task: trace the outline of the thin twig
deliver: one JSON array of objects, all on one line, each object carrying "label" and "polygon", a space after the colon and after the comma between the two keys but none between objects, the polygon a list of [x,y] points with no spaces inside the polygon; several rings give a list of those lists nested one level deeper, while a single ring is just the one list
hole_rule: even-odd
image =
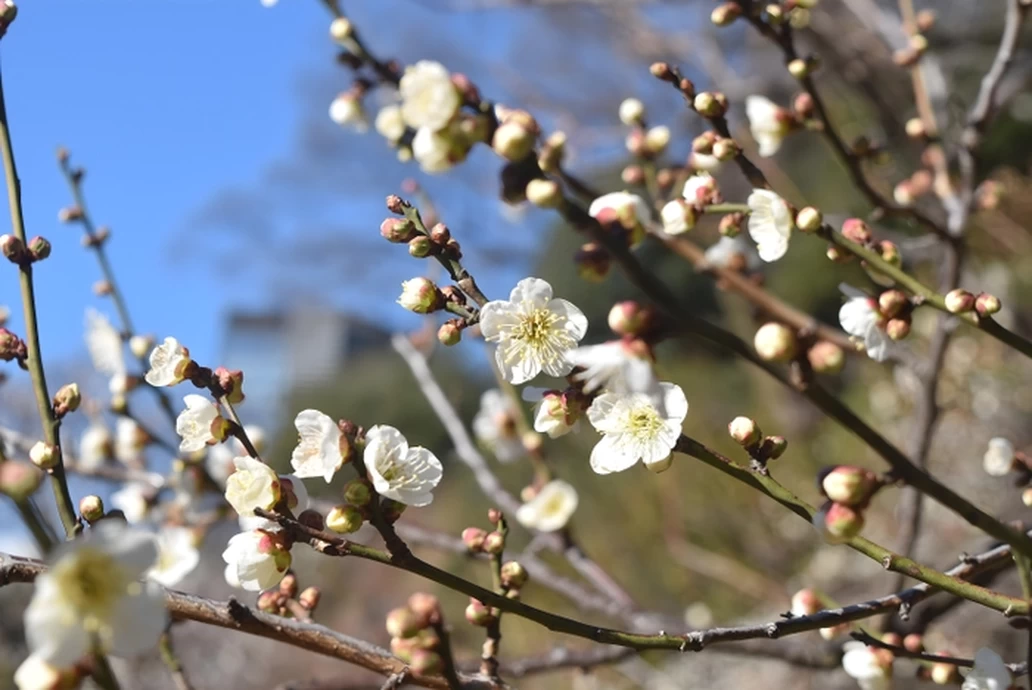
[{"label": "thin twig", "polygon": [[[966,668],[972,668],[976,664],[973,659],[923,652],[917,652],[911,651],[900,645],[896,645],[884,642],[863,631],[854,631],[850,635],[855,639],[869,646],[892,651],[894,656],[915,659],[932,663],[944,663]],[[1028,674],[1028,662],[1018,664],[1012,663],[1006,664],[1011,673],[1018,677]]]},{"label": "thin twig", "polygon": [[171,635],[171,627],[170,625],[162,635],[159,641],[159,651],[163,661],[168,669],[172,680],[177,690],[192,690],[192,687],[187,678],[184,672],[182,664],[175,652],[172,642]]}]

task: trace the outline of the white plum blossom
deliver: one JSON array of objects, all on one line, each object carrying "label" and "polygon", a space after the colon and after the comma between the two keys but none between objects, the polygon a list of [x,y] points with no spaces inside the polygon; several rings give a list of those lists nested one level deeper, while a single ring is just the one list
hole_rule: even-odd
[{"label": "white plum blossom", "polygon": [[998,477],[1007,475],[1015,467],[1015,449],[1013,445],[1007,438],[995,437],[988,442],[988,446],[983,458],[983,470],[991,476]]},{"label": "white plum blossom", "polygon": [[719,240],[705,251],[705,258],[710,264],[726,268],[751,271],[759,268],[762,263],[755,246],[740,235],[733,237],[721,236]]},{"label": "white plum blossom", "polygon": [[658,384],[653,371],[651,359],[629,343],[622,340],[617,340],[598,345],[584,346],[575,349],[568,354],[569,361],[575,366],[584,370],[574,374],[574,379],[582,383],[584,392],[589,394],[602,389],[610,392],[622,394],[631,393],[656,393]]},{"label": "white plum blossom", "polygon": [[714,155],[692,152],[689,156],[688,163],[690,168],[695,171],[699,172],[716,173],[721,167],[723,162]]},{"label": "white plum blossom", "polygon": [[[285,501],[288,507],[296,516],[310,507],[310,498],[306,487],[301,479],[295,475],[280,475],[279,479],[281,490],[281,496]],[[268,531],[280,531],[280,526],[276,522],[257,515],[246,515],[240,514],[238,518],[238,524],[242,532],[260,529]]]},{"label": "white plum blossom", "polygon": [[399,92],[402,100],[401,113],[405,123],[414,128],[427,128],[431,131],[438,131],[446,127],[461,107],[461,96],[451,80],[451,76],[446,68],[438,62],[423,60],[407,68],[399,83]]},{"label": "white plum blossom", "polygon": [[291,464],[297,476],[303,478],[323,477],[328,484],[345,462],[341,449],[342,434],[337,424],[328,415],[313,409],[307,409],[297,415],[294,422],[299,436],[299,441],[292,453]]},{"label": "white plum blossom", "polygon": [[271,588],[278,584],[290,567],[292,560],[290,552],[284,545],[282,537],[277,533],[261,530],[250,530],[236,535],[231,538],[222,556],[227,565],[225,577],[230,584],[249,591],[259,591]]},{"label": "white plum blossom", "polygon": [[93,421],[83,434],[79,442],[77,466],[87,471],[98,469],[113,457],[114,450],[112,434],[107,427],[101,422]]},{"label": "white plum blossom", "polygon": [[567,394],[554,390],[545,390],[526,387],[523,391],[523,399],[532,402],[536,402],[533,412],[534,419],[533,427],[536,432],[546,434],[551,438],[558,438],[569,433],[579,426],[579,419],[584,410],[584,406]]},{"label": "white plum blossom", "polygon": [[764,157],[773,156],[779,149],[784,138],[790,130],[791,126],[789,112],[763,96],[752,95],[746,98],[746,113],[749,123],[751,132],[759,147],[759,156]]},{"label": "white plum blossom", "polygon": [[695,205],[706,205],[712,202],[712,198],[718,188],[715,180],[708,172],[698,172],[687,179],[683,188],[683,198],[689,203]]},{"label": "white plum blossom", "polygon": [[750,211],[748,223],[749,234],[756,244],[759,255],[763,261],[772,262],[781,258],[787,251],[794,220],[791,212],[786,202],[772,191],[755,188],[746,201]]},{"label": "white plum blossom", "polygon": [[127,521],[131,524],[143,523],[147,518],[151,505],[150,501],[152,489],[149,485],[138,482],[131,482],[112,494],[110,500],[112,507],[122,511]]},{"label": "white plum blossom", "polygon": [[878,309],[876,302],[871,298],[864,296],[851,297],[839,310],[839,319],[844,330],[850,335],[862,342],[866,352],[871,359],[880,362],[886,360],[890,353],[891,341],[884,329],[885,319]]},{"label": "white plum blossom", "polygon": [[58,668],[47,662],[37,655],[33,654],[25,659],[15,672],[13,678],[14,683],[18,690],[70,690],[79,686],[79,674],[74,667],[70,668]]},{"label": "white plum blossom", "polygon": [[179,448],[180,453],[188,453],[200,450],[207,446],[225,439],[226,435],[225,420],[221,417],[218,407],[207,398],[201,395],[191,394],[184,397],[185,408],[178,416],[176,422],[176,431],[182,438]]},{"label": "white plum blossom", "polygon": [[591,467],[596,473],[605,474],[626,470],[641,460],[645,466],[655,470],[664,469],[682,430],[682,425],[688,410],[688,403],[681,388],[673,383],[660,382],[656,396],[639,393],[622,394],[605,393],[596,398],[586,413],[592,425],[604,437],[595,445],[590,458]]},{"label": "white plum blossom", "polygon": [[205,469],[208,475],[221,486],[224,486],[226,481],[235,469],[234,458],[244,454],[243,450],[235,452],[227,442],[226,444],[217,444],[208,448],[205,460]]},{"label": "white plum blossom", "polygon": [[620,121],[627,126],[631,126],[640,123],[645,113],[645,106],[638,98],[626,98],[619,104],[618,114]]},{"label": "white plum blossom", "polygon": [[678,235],[689,231],[694,227],[696,211],[685,201],[675,199],[665,204],[661,210],[660,215],[664,232],[669,235]]},{"label": "white plum blossom", "polygon": [[363,457],[364,464],[375,489],[382,496],[415,507],[428,506],[433,500],[432,491],[441,480],[444,471],[440,462],[428,449],[420,447],[409,447],[407,440],[396,428],[385,425],[376,425],[366,433],[366,445]]},{"label": "white plum blossom", "polygon": [[268,466],[256,459],[246,456],[234,458],[235,470],[227,479],[225,494],[227,500],[240,516],[253,516],[255,509],[271,510],[281,498],[281,487],[278,475]]},{"label": "white plum blossom", "polygon": [[113,451],[116,459],[123,464],[134,464],[139,461],[146,442],[146,435],[142,428],[133,418],[121,416],[116,420],[114,446]]},{"label": "white plum blossom", "polygon": [[456,161],[452,156],[453,148],[453,141],[447,132],[435,131],[423,126],[417,130],[412,142],[412,154],[424,172],[433,173],[446,171],[452,167]]},{"label": "white plum blossom", "polygon": [[146,382],[153,386],[173,386],[184,380],[187,366],[191,363],[188,350],[180,344],[175,338],[166,337],[162,344],[153,349],[149,358],[150,367],[145,376]]},{"label": "white plum blossom", "polygon": [[181,526],[165,526],[157,534],[158,557],[155,563],[146,573],[147,577],[165,587],[174,587],[195,569],[200,560],[200,554],[197,548],[197,537],[192,529]]},{"label": "white plum blossom", "polygon": [[140,579],[158,556],[153,536],[130,528],[116,521],[104,521],[90,530],[81,538],[63,545],[58,551],[51,568],[36,579],[33,598],[25,612],[25,631],[30,651],[42,660],[59,667],[70,666],[98,644],[100,651],[121,656],[134,656],[153,647],[164,629],[166,618],[162,591],[156,583],[141,583]]},{"label": "white plum blossom", "polygon": [[589,207],[589,215],[601,222],[619,222],[630,234],[630,246],[635,246],[642,240],[645,234],[645,229],[650,221],[649,207],[643,198],[635,194],[624,191],[619,191],[606,194],[593,200]]},{"label": "white plum blossom", "polygon": [[331,103],[329,109],[329,116],[333,122],[342,127],[352,127],[359,132],[365,132],[368,128],[368,120],[361,99],[351,93],[344,92],[338,95]]},{"label": "white plum blossom", "polygon": [[481,309],[481,330],[486,341],[497,343],[496,362],[504,379],[513,384],[520,384],[530,380],[543,371],[549,376],[560,377],[569,373],[573,367],[568,355],[587,332],[587,319],[580,309],[566,300],[554,298],[551,284],[537,278],[525,278],[512,290],[508,301],[498,300],[489,302]]},{"label": "white plum blossom", "polygon": [[538,491],[534,498],[520,506],[516,513],[517,520],[527,528],[547,532],[555,531],[564,528],[578,506],[578,495],[576,489],[566,481],[556,479],[549,482]]},{"label": "white plum blossom", "polygon": [[498,389],[489,389],[482,394],[479,409],[472,422],[472,429],[477,440],[492,452],[499,461],[504,463],[516,460],[525,455],[524,447],[516,426],[516,419],[520,412],[509,397]]},{"label": "white plum blossom", "polygon": [[94,367],[98,372],[110,377],[125,376],[126,372],[126,365],[124,355],[124,344],[120,333],[105,316],[93,309],[87,309],[86,314],[86,325],[85,338],[88,351]]},{"label": "white plum blossom", "polygon": [[396,104],[390,104],[381,108],[377,114],[374,123],[376,131],[390,141],[395,142],[399,140],[404,136],[406,129],[406,124],[401,112],[401,107]]},{"label": "white plum blossom", "polygon": [[892,686],[892,675],[891,656],[883,653],[858,641],[851,641],[843,644],[842,666],[847,675],[855,679],[862,690],[889,690]]},{"label": "white plum blossom", "polygon": [[1013,679],[1009,669],[1001,657],[995,652],[988,648],[981,648],[976,653],[974,659],[975,665],[965,678],[961,686],[962,690],[1006,690],[1011,687]]}]

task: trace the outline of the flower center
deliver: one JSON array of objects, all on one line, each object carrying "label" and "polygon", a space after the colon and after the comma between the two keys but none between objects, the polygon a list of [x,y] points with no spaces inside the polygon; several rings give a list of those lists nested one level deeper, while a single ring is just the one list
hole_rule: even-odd
[{"label": "flower center", "polygon": [[565,501],[561,495],[555,495],[548,499],[543,508],[543,512],[547,515],[554,515],[560,512],[563,509]]},{"label": "flower center", "polygon": [[626,433],[631,434],[637,441],[648,441],[656,437],[663,426],[663,420],[656,409],[650,405],[638,405],[629,411],[625,424]]},{"label": "flower center", "polygon": [[536,308],[532,307],[521,316],[520,322],[510,327],[507,335],[512,344],[507,354],[507,360],[511,361],[522,358],[525,350],[529,349],[544,363],[553,363],[562,358],[564,352],[573,348],[576,344],[574,338],[562,327],[565,317],[544,307]]},{"label": "flower center", "polygon": [[119,598],[127,592],[128,582],[123,573],[122,569],[112,556],[92,548],[85,547],[72,558],[54,569],[54,575],[63,594],[71,606],[84,618],[91,617],[106,620]]}]

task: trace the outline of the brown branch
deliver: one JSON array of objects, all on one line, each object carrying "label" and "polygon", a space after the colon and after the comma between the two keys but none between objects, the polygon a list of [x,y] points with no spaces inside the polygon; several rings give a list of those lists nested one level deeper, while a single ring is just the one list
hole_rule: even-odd
[{"label": "brown branch", "polygon": [[[855,631],[850,634],[855,639],[869,646],[892,651],[895,657],[910,658],[933,663],[945,663],[960,667],[971,668],[976,664],[973,659],[923,652],[913,652],[900,645],[890,644],[878,639],[863,631]],[[1006,664],[1011,673],[1018,677],[1028,674],[1028,662],[1017,664],[1012,663]]]}]

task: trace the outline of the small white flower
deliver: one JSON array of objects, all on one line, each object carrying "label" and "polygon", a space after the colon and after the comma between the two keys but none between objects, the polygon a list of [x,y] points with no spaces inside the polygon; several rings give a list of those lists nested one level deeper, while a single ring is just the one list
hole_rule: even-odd
[{"label": "small white flower", "polygon": [[441,480],[444,471],[440,462],[428,449],[420,447],[410,447],[404,436],[394,426],[378,425],[371,428],[366,435],[366,446],[363,457],[365,466],[376,491],[384,497],[415,507],[428,505],[433,501],[432,491]]},{"label": "small white flower", "polygon": [[638,98],[626,98],[619,105],[618,113],[620,121],[627,126],[631,126],[639,123],[644,116],[645,110],[644,104]]},{"label": "small white flower", "polygon": [[681,388],[674,383],[658,383],[659,396],[652,396],[642,393],[621,394],[605,393],[596,398],[587,412],[590,423],[603,436],[593,449],[590,460],[591,467],[596,473],[605,474],[626,470],[641,460],[645,465],[661,468],[669,457],[681,433],[682,425],[688,410],[688,403]]},{"label": "small white flower", "polygon": [[644,238],[645,228],[650,221],[648,205],[640,196],[626,191],[608,193],[595,199],[589,206],[589,215],[602,223],[619,222],[621,226],[627,230],[630,236],[630,246],[636,246]]},{"label": "small white flower", "polygon": [[533,427],[536,432],[546,434],[551,438],[557,438],[567,434],[578,427],[580,418],[584,414],[585,406],[582,402],[583,397],[575,397],[576,393],[571,389],[564,393],[559,391],[534,389],[528,387],[523,390],[524,399],[530,401],[537,401],[534,410],[534,420]]},{"label": "small white flower", "polygon": [[125,376],[126,370],[123,342],[121,335],[114,327],[107,318],[95,310],[89,308],[86,312],[86,325],[85,340],[94,368],[99,372],[110,377]]},{"label": "small white flower", "polygon": [[406,125],[402,115],[400,106],[395,104],[390,104],[381,108],[377,114],[374,125],[377,132],[390,141],[395,142],[399,140],[404,136],[406,129]]},{"label": "small white flower", "polygon": [[235,535],[229,540],[226,550],[222,553],[223,560],[227,563],[226,578],[229,583],[249,591],[259,591],[271,588],[278,584],[290,567],[292,559],[290,552],[284,545],[280,535],[262,530],[252,530]]},{"label": "small white flower", "polygon": [[481,309],[481,328],[485,341],[499,343],[495,353],[497,364],[505,380],[514,384],[520,384],[530,380],[543,371],[549,376],[560,377],[569,373],[573,367],[568,355],[587,332],[587,319],[577,307],[566,300],[553,298],[552,287],[546,281],[535,278],[525,278],[512,290],[508,301],[498,300],[489,302]]},{"label": "small white flower", "polygon": [[754,189],[746,201],[750,211],[748,225],[749,233],[756,245],[760,257],[763,261],[772,262],[781,258],[787,251],[789,240],[794,222],[791,212],[786,202],[775,193],[768,190]]},{"label": "small white flower", "polygon": [[570,484],[562,480],[552,480],[543,487],[532,500],[520,506],[516,513],[517,520],[526,527],[545,532],[552,532],[563,528],[568,522],[578,505],[578,495],[576,489]]},{"label": "small white flower", "polygon": [[114,447],[114,454],[116,459],[123,464],[133,464],[138,462],[145,447],[146,434],[136,421],[128,417],[121,416],[116,420]]},{"label": "small white flower", "polygon": [[433,173],[446,171],[452,167],[457,160],[453,155],[454,147],[450,133],[431,130],[425,126],[417,130],[412,142],[412,154],[424,172]]},{"label": "small white flower", "polygon": [[225,439],[226,435],[225,420],[221,417],[218,407],[205,397],[200,395],[193,394],[184,396],[186,407],[178,416],[176,422],[176,431],[182,438],[179,448],[180,453],[188,453],[200,450],[206,446]]},{"label": "small white flower", "polygon": [[173,386],[184,380],[184,375],[187,367],[191,362],[188,350],[180,344],[175,338],[166,337],[161,345],[157,346],[151,353],[149,358],[150,368],[145,376],[145,380],[152,386]]},{"label": "small white flower", "polygon": [[236,561],[233,562],[227,562],[224,571],[224,579],[228,585],[234,588],[243,588],[237,574]]},{"label": "small white flower", "polygon": [[294,422],[299,435],[299,441],[291,455],[291,464],[297,476],[302,478],[323,477],[328,484],[334,475],[343,465],[344,459],[340,446],[342,436],[338,425],[328,416],[317,410],[309,409],[301,412],[297,415]]},{"label": "small white flower", "polygon": [[110,501],[113,507],[123,512],[127,521],[131,524],[143,523],[147,518],[150,508],[150,502],[151,488],[147,485],[137,482],[131,482],[112,494]]},{"label": "small white flower", "polygon": [[661,219],[664,232],[669,235],[676,235],[686,233],[694,227],[696,218],[696,211],[690,204],[683,200],[675,199],[665,204],[661,210]]},{"label": "small white flower", "polygon": [[269,467],[260,461],[248,456],[234,458],[236,470],[227,478],[225,494],[227,500],[240,516],[252,516],[257,508],[271,510],[281,498],[281,488],[278,475]]},{"label": "small white flower", "polygon": [[344,92],[338,95],[330,104],[329,113],[330,118],[333,122],[342,127],[352,127],[359,132],[365,132],[368,128],[368,120],[361,99],[352,94]]},{"label": "small white flower", "polygon": [[620,394],[633,393],[656,393],[658,384],[654,375],[651,360],[624,341],[620,340],[597,345],[582,346],[569,353],[568,357],[572,364],[585,370],[574,374],[575,380],[582,382],[584,392],[589,394],[601,389]]},{"label": "small white flower", "polygon": [[402,99],[401,113],[405,123],[414,128],[426,127],[433,131],[441,130],[450,122],[461,106],[461,98],[451,80],[451,76],[444,66],[434,61],[422,60],[407,68],[399,83],[399,92]]},{"label": "small white flower", "polygon": [[847,675],[855,679],[862,690],[887,690],[892,687],[892,675],[891,656],[880,654],[877,650],[858,641],[850,641],[843,645],[844,654],[842,660],[842,665]]},{"label": "small white flower", "polygon": [[705,258],[710,264],[726,268],[753,270],[759,269],[762,263],[755,246],[740,235],[733,237],[723,236],[713,245],[706,249]]},{"label": "small white flower", "polygon": [[157,534],[158,559],[147,573],[147,577],[165,587],[174,587],[195,569],[201,559],[196,544],[196,537],[192,529],[180,526],[165,526]]},{"label": "small white flower", "polygon": [[761,157],[769,157],[774,155],[779,149],[784,138],[790,130],[790,121],[788,112],[765,97],[753,95],[746,98],[746,114],[749,121],[751,132],[759,147],[759,153]]},{"label": "small white flower", "polygon": [[684,186],[683,191],[683,198],[689,203],[695,205],[706,205],[713,203],[713,199],[718,190],[716,181],[708,172],[700,172],[689,177]]},{"label": "small white flower", "polygon": [[692,170],[700,172],[715,173],[721,168],[723,162],[715,156],[710,154],[704,154],[696,152],[692,152],[689,156],[688,162],[689,166]]},{"label": "small white flower", "polygon": [[891,341],[884,330],[885,319],[880,313],[874,300],[865,296],[850,298],[839,310],[839,320],[844,330],[850,335],[858,339],[862,342],[869,357],[876,361],[884,361],[889,355]]},{"label": "small white flower", "polygon": [[[288,507],[296,516],[310,507],[310,498],[303,480],[295,475],[279,475],[281,491],[281,496],[285,501]],[[257,515],[246,515],[240,514],[237,519],[241,531],[245,532],[259,529],[272,532],[279,531],[281,527],[275,522]]]},{"label": "small white flower", "polygon": [[139,580],[156,559],[157,552],[153,537],[148,534],[128,528],[116,521],[104,521],[88,531],[84,537],[63,545],[50,569],[36,579],[33,598],[25,612],[25,631],[30,650],[42,660],[59,667],[70,666],[90,651],[93,644],[99,644],[101,651],[121,656],[134,656],[154,646],[165,627],[166,616],[162,591],[156,583],[141,584]]},{"label": "small white flower", "polygon": [[510,462],[523,456],[525,451],[516,429],[516,415],[521,414],[508,396],[498,389],[491,389],[482,393],[479,409],[473,420],[472,427],[476,439],[493,453],[500,462]]},{"label": "small white flower", "polygon": [[114,456],[113,439],[111,433],[103,423],[93,422],[82,435],[79,443],[78,466],[84,470],[89,471],[95,470],[102,466]]},{"label": "small white flower", "polygon": [[63,669],[56,667],[45,661],[37,655],[32,654],[23,661],[15,672],[13,678],[14,683],[18,690],[70,690],[79,686],[79,673],[73,668]]},{"label": "small white flower", "polygon": [[983,467],[986,473],[995,477],[1006,476],[1015,466],[1015,448],[1007,438],[997,437],[989,440],[987,450],[983,457]]},{"label": "small white flower", "polygon": [[962,685],[962,690],[1007,690],[1013,681],[1010,671],[1001,657],[990,648],[981,648],[976,653],[974,659],[975,665],[965,678]]}]

